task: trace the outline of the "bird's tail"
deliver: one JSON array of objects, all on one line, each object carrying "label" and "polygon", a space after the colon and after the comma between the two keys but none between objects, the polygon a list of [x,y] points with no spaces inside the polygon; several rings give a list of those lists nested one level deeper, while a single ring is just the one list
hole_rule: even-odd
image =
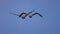
[{"label": "bird's tail", "polygon": [[19,15],[14,13],[8,12],[13,15],[19,16]]}]

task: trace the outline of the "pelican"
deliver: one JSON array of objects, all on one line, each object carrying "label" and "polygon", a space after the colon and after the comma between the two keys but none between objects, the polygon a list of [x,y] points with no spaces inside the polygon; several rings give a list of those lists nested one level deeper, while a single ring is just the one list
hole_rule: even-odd
[{"label": "pelican", "polygon": [[30,12],[26,13],[24,12],[19,15],[14,13],[9,12],[9,13],[17,16],[23,18],[21,19],[26,19],[24,18],[30,14],[35,11],[35,9]]},{"label": "pelican", "polygon": [[28,18],[32,18],[32,16],[37,15],[41,16],[39,17],[44,17],[40,14],[38,13],[34,13],[28,16],[30,17]]}]

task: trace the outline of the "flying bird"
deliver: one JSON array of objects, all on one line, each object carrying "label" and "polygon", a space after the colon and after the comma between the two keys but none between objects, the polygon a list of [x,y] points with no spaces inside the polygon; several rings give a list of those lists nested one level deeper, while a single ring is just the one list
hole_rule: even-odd
[{"label": "flying bird", "polygon": [[24,12],[18,15],[18,14],[13,13],[9,12],[9,13],[17,16],[23,18],[21,19],[26,19],[24,18],[30,14],[35,11],[35,9],[30,12],[26,13]]},{"label": "flying bird", "polygon": [[31,16],[38,15],[41,17],[44,17],[40,14],[38,13],[34,13],[28,16],[31,18],[33,17]]}]

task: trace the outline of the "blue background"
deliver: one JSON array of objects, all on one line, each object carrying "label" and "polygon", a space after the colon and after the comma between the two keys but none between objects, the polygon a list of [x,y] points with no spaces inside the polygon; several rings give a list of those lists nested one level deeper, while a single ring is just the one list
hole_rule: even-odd
[{"label": "blue background", "polygon": [[[0,34],[60,34],[60,0],[0,0]],[[9,14],[8,12],[11,12],[19,14],[23,12],[29,12],[33,10],[34,9],[36,9],[35,13],[36,12],[37,12],[43,15],[43,18],[42,18],[37,15],[32,17],[34,18],[31,19],[28,17],[27,16],[25,20],[24,18],[24,20],[14,15]]]}]

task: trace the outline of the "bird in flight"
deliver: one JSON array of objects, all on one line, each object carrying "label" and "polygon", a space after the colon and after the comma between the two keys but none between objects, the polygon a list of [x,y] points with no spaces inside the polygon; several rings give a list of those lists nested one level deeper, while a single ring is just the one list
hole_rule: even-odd
[{"label": "bird in flight", "polygon": [[14,13],[9,12],[9,13],[17,16],[23,18],[21,19],[26,19],[24,18],[30,14],[35,11],[35,9],[30,12],[26,13],[24,12],[19,15]]},{"label": "bird in flight", "polygon": [[[9,13],[17,16],[23,18],[21,19],[25,19],[28,15],[30,17],[28,18],[32,18],[32,16],[36,15],[40,15],[38,16],[43,17],[42,15],[36,12],[34,13],[33,12],[35,11],[35,9],[30,12],[26,13],[24,12],[18,15],[18,14],[13,13],[9,12]],[[33,13],[32,15],[31,13],[32,13]]]}]

